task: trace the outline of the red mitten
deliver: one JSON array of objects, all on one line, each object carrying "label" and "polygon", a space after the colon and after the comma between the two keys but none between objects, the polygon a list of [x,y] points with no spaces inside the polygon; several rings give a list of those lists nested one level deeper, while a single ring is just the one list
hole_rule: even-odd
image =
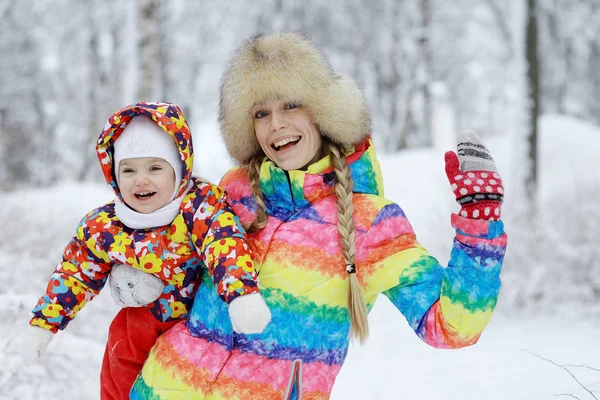
[{"label": "red mitten", "polygon": [[459,133],[457,146],[458,154],[450,151],[445,154],[445,170],[452,189],[461,208],[460,215],[467,218],[488,220],[492,221],[501,219],[501,208],[504,191],[502,181],[497,171],[495,163],[487,148],[482,143],[477,135],[473,132],[468,131]]}]

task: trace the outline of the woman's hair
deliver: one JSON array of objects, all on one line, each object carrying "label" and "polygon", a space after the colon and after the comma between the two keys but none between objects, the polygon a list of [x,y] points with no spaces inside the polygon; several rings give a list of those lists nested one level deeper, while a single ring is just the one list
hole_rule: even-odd
[{"label": "woman's hair", "polygon": [[348,307],[351,320],[351,332],[354,337],[358,338],[361,343],[365,341],[368,335],[369,331],[366,307],[361,288],[355,273],[355,231],[353,219],[353,215],[354,209],[352,201],[353,195],[353,183],[350,169],[346,163],[346,158],[343,153],[341,146],[333,143],[328,143],[330,154],[336,177],[335,190],[337,199],[338,219],[338,230],[340,234],[343,253],[346,266],[351,268],[352,272],[348,271],[349,275]]},{"label": "woman's hair", "polygon": [[[348,306],[351,322],[351,335],[356,338],[362,343],[366,340],[369,331],[366,307],[361,288],[355,273],[355,230],[352,216],[354,211],[352,200],[353,194],[353,183],[350,170],[346,162],[342,147],[325,139],[323,145],[329,153],[334,169],[336,178],[335,193],[337,198],[338,220],[338,231],[340,235],[343,254],[346,268],[349,273],[349,285]],[[267,223],[267,213],[260,185],[260,169],[265,155],[260,151],[246,167],[248,172],[252,192],[256,200],[257,207],[255,219],[250,223],[245,225],[246,230],[251,233],[258,231],[265,227]],[[348,271],[349,266],[352,272]]]},{"label": "woman's hair", "polygon": [[250,186],[256,202],[256,217],[249,223],[243,224],[246,231],[250,233],[256,232],[264,228],[267,224],[268,215],[266,211],[266,207],[260,185],[260,169],[265,156],[261,150],[259,153],[254,156],[246,167],[250,182]]}]

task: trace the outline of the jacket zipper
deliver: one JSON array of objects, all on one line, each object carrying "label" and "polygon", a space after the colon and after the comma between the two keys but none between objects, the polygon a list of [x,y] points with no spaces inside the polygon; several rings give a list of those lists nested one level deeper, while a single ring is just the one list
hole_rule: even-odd
[{"label": "jacket zipper", "polygon": [[293,389],[296,388],[296,396],[294,400],[302,400],[302,360],[298,359],[295,359],[292,364],[290,375],[285,395],[284,394],[283,400],[290,400],[293,392]]}]

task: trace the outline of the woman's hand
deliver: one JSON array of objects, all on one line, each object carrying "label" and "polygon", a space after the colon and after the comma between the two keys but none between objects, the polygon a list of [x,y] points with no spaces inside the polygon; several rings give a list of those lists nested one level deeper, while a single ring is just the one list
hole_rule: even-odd
[{"label": "woman's hand", "polygon": [[501,208],[504,192],[502,181],[497,171],[496,165],[489,151],[474,132],[467,131],[459,133],[457,146],[458,154],[450,151],[445,154],[445,170],[452,189],[461,208],[459,214],[465,218],[488,220],[492,221],[501,219]]}]

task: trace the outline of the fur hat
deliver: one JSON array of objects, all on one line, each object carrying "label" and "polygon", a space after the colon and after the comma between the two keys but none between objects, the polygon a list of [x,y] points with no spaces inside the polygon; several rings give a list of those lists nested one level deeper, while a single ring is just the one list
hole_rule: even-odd
[{"label": "fur hat", "polygon": [[339,76],[334,73],[321,53],[304,36],[291,32],[285,32],[271,35],[260,35],[248,40],[236,51],[225,72],[221,82],[219,120],[225,144],[230,155],[240,164],[245,164],[260,151],[260,146],[255,136],[251,108],[258,103],[274,100],[294,101],[306,108],[311,114],[322,135],[339,144],[346,146],[357,144],[371,133],[370,115],[363,96],[350,80]]}]

